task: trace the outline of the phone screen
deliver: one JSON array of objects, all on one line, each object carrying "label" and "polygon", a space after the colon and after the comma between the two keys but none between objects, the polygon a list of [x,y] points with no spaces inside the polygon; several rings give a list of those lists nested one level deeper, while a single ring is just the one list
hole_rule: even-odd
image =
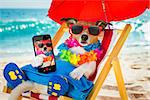
[{"label": "phone screen", "polygon": [[55,57],[53,51],[52,43],[50,35],[37,35],[39,36],[34,36],[33,39],[33,44],[34,48],[35,56],[40,55],[45,55],[44,58],[43,62],[41,66],[38,66],[38,71],[43,73],[54,72],[56,69]]}]

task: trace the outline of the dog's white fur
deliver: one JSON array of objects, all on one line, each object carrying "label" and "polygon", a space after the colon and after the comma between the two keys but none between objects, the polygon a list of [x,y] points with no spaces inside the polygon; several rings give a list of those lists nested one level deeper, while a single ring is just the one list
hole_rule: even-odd
[{"label": "dog's white fur", "polygon": [[8,100],[18,100],[18,97],[23,93],[27,91],[32,90],[32,92],[37,93],[39,93],[47,95],[47,86],[35,83],[35,82],[30,81],[26,81],[20,84],[15,88],[11,91],[11,95],[9,96]]},{"label": "dog's white fur", "polygon": [[20,84],[15,88],[11,91],[11,94],[9,98],[7,99],[10,100],[18,100],[18,98],[21,94],[22,93],[26,91],[34,89],[33,88],[33,83],[30,81],[26,81]]}]

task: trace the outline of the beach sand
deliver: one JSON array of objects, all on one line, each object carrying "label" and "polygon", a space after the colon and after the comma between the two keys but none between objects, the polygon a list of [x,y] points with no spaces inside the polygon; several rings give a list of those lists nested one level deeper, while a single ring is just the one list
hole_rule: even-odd
[{"label": "beach sand", "polygon": [[[119,55],[119,58],[124,79],[127,92],[129,99],[134,100],[146,100],[150,99],[150,46],[144,45],[142,46],[124,46]],[[101,89],[97,98],[97,100],[120,100],[120,98],[113,70],[112,68],[110,72]],[[0,100],[7,100],[8,95],[2,93],[3,86],[6,85],[6,82],[4,78],[3,77],[3,70],[5,65],[9,62],[14,62],[18,64],[18,66],[22,66],[28,64],[32,62],[32,56],[34,55],[26,54],[28,55],[23,54],[25,55],[7,57],[3,58],[0,58],[0,88],[1,94],[0,92],[0,97],[2,97],[4,98]]]},{"label": "beach sand", "polygon": [[[124,79],[126,88],[127,90],[128,97],[132,100],[150,100],[150,50],[150,46],[140,46],[138,47],[134,46],[132,47],[124,47],[121,52],[119,56],[120,63]],[[114,73],[113,68],[112,68],[110,73],[105,81],[103,86],[102,89],[99,94],[104,96],[108,94],[109,96],[103,99],[101,100],[107,100],[106,98],[110,98],[108,100],[112,100],[112,96],[113,98],[113,100],[117,100],[119,96],[118,90],[116,82]]]}]

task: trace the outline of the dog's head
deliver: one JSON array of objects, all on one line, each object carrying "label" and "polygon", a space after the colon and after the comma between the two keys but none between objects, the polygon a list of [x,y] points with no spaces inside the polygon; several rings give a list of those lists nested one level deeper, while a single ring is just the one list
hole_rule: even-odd
[{"label": "dog's head", "polygon": [[40,54],[38,53],[42,54],[41,53],[44,54],[45,54],[51,51],[52,49],[52,45],[51,40],[47,39],[49,40],[45,40],[35,41],[34,46],[35,44],[35,50],[36,54]]},{"label": "dog's head", "polygon": [[81,46],[86,46],[90,44],[95,43],[100,39],[102,39],[104,34],[104,30],[107,25],[107,23],[103,21],[92,22],[82,21],[77,21],[76,19],[72,18],[64,18],[60,20],[65,21],[67,22],[65,23],[67,23],[69,27],[69,31],[72,37],[73,38],[77,40]]}]

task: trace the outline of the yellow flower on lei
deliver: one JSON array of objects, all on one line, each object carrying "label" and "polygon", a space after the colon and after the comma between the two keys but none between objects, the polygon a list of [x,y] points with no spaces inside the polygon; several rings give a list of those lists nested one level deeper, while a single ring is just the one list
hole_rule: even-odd
[{"label": "yellow flower on lei", "polygon": [[80,60],[80,55],[73,54],[71,55],[69,60],[71,64],[76,65],[78,65],[78,63]]}]

